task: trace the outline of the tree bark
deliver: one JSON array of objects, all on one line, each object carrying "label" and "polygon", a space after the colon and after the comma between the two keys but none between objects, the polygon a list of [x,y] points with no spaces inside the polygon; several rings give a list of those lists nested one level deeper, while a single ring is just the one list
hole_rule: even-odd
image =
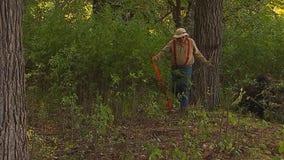
[{"label": "tree bark", "polygon": [[175,0],[175,3],[173,0],[169,0],[167,1],[171,9],[172,14],[174,22],[175,22],[175,27],[178,28],[182,27],[181,16],[181,0]]},{"label": "tree bark", "polygon": [[193,85],[192,92],[194,97],[193,98],[197,103],[199,102],[207,107],[212,108],[218,105],[220,100],[219,93],[219,85],[220,81],[219,72],[219,66],[222,49],[222,34],[223,30],[222,17],[222,6],[223,0],[197,0],[195,8],[195,19],[194,38],[198,47],[203,54],[207,59],[211,60],[214,66],[213,68],[202,66],[199,62],[194,66],[195,70],[193,78]]},{"label": "tree bark", "polygon": [[1,0],[0,5],[0,34],[1,38],[0,45],[0,159],[5,160],[24,160],[28,159],[27,143],[26,128],[26,119],[25,96],[24,71],[24,63],[22,49],[22,26],[23,4],[23,0]]}]

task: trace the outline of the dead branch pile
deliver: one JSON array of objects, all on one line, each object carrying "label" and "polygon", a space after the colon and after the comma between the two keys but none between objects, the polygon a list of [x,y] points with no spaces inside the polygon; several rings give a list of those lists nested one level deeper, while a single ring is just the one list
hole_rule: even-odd
[{"label": "dead branch pile", "polygon": [[240,94],[241,98],[241,99],[238,106],[244,111],[247,111],[255,114],[261,118],[268,120],[276,121],[284,123],[284,81],[276,79],[271,76],[267,75],[260,75],[255,78],[253,83],[244,87]]}]

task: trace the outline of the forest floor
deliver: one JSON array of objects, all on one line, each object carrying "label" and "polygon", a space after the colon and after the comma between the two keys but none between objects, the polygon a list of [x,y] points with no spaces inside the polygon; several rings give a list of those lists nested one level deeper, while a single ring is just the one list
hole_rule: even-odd
[{"label": "forest floor", "polygon": [[210,112],[197,110],[191,112],[187,115],[182,115],[179,113],[173,113],[167,116],[165,120],[134,119],[130,119],[120,124],[121,128],[119,134],[115,133],[110,136],[115,138],[102,145],[95,154],[91,154],[89,158],[96,157],[99,159],[137,159],[141,160],[154,159],[194,159],[218,160],[233,159],[279,159],[284,158],[284,154],[279,154],[280,142],[284,140],[284,129],[283,125],[275,123],[271,123],[254,118],[223,112]]},{"label": "forest floor", "polygon": [[[191,108],[187,115],[183,114],[176,111],[170,114],[158,115],[154,118],[150,118],[138,116],[131,118],[119,120],[111,127],[107,133],[93,137],[96,141],[89,142],[78,140],[69,141],[60,139],[54,140],[55,135],[51,136],[46,133],[44,137],[51,147],[40,150],[46,154],[42,159],[57,159],[112,160],[133,160],[153,160],[157,159],[174,160],[193,160],[197,159],[212,160],[242,159],[247,160],[263,159],[267,160],[271,159],[276,160],[284,159],[284,128],[283,124],[269,122],[259,119],[252,115],[246,115],[234,113],[227,111],[209,111],[198,108]],[[35,145],[33,148],[33,155],[34,159],[41,159],[35,154],[39,154]],[[50,152],[49,156],[45,152]]]}]

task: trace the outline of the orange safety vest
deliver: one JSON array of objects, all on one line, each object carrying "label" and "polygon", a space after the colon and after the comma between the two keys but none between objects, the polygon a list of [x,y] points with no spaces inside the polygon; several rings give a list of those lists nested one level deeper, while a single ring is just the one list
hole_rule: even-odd
[{"label": "orange safety vest", "polygon": [[[185,63],[184,62],[183,66],[186,65],[190,57],[190,42],[189,38],[187,38],[188,48],[187,53],[187,57]],[[176,57],[176,40],[173,40],[173,50],[175,63],[177,66]]]}]

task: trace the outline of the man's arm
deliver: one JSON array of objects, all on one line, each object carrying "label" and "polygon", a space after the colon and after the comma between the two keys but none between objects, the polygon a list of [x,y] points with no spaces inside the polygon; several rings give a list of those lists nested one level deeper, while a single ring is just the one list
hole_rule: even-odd
[{"label": "man's arm", "polygon": [[160,60],[160,58],[164,56],[166,53],[170,53],[172,49],[172,40],[168,42],[163,48],[159,53],[158,51],[158,54],[154,56],[153,56],[152,60],[157,60],[155,61]]},{"label": "man's arm", "polygon": [[193,53],[198,60],[199,60],[204,64],[211,66],[212,65],[210,61],[209,61],[205,58],[197,47],[195,42],[196,41],[192,40],[193,48]]}]

